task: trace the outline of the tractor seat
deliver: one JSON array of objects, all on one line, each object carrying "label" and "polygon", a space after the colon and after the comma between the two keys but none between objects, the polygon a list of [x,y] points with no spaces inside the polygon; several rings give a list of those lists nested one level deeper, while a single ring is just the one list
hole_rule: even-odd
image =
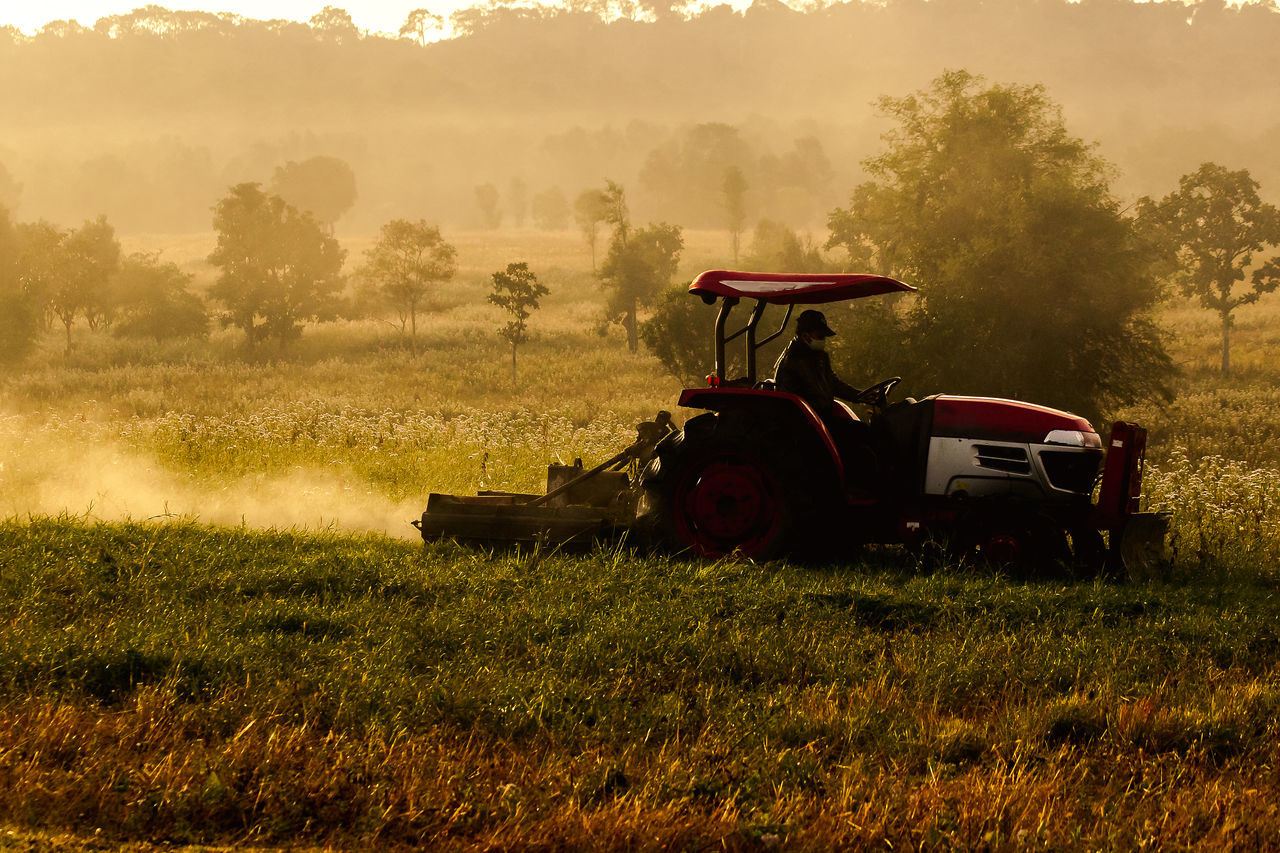
[{"label": "tractor seat", "polygon": [[[857,422],[861,422],[859,417],[855,413],[852,408],[842,401],[837,399],[833,401],[834,403],[831,416],[836,420]],[[753,387],[756,390],[761,390],[774,391],[778,390],[776,381],[772,379],[764,379],[756,382]]]}]

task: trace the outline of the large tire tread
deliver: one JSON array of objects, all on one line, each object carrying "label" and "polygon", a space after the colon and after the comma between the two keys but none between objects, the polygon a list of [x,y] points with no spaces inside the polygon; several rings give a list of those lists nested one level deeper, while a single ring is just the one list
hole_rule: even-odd
[{"label": "large tire tread", "polygon": [[[734,554],[759,562],[788,555],[796,543],[807,500],[797,478],[801,468],[791,463],[787,453],[765,453],[763,448],[773,449],[765,436],[754,436],[735,419],[722,421],[717,415],[704,415],[691,419],[681,431],[670,436],[658,445],[653,459],[640,478],[645,494],[646,511],[642,517],[646,532],[657,547],[678,552],[688,551],[704,557],[715,558]],[[689,523],[690,503],[699,477],[716,465],[729,482],[734,482],[734,471],[741,475],[737,481],[758,479],[764,504],[770,509],[766,523],[771,526],[762,539],[744,535],[741,548],[733,548],[731,539],[721,540]]]}]

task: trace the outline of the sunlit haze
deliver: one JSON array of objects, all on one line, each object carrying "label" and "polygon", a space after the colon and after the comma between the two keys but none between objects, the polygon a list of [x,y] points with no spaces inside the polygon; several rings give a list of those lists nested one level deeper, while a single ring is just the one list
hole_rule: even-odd
[{"label": "sunlit haze", "polygon": [[[1069,128],[1117,167],[1112,189],[1125,201],[1162,193],[1207,159],[1249,168],[1268,193],[1280,185],[1277,43],[1280,19],[1273,6],[1058,0],[999,3],[984,0],[840,2],[733,0],[734,12],[713,0],[179,0],[162,14],[140,0],[0,1],[0,184],[0,205],[18,222],[77,223],[101,215],[124,234],[207,234],[212,204],[239,182],[271,186],[279,169],[321,157],[339,160],[355,181],[353,202],[334,223],[339,235],[373,235],[391,218],[425,219],[444,228],[534,228],[534,204],[552,231],[571,227],[571,202],[608,179],[624,185],[634,218],[703,229],[723,227],[723,168],[736,165],[746,182],[746,230],[762,221],[810,230],[820,246],[832,210],[865,178],[863,162],[878,151],[887,124],[876,100],[915,92],[946,70],[964,70],[996,84],[1043,85],[1046,98],[1062,106]],[[416,8],[444,17],[461,11],[445,34],[426,26],[406,39],[398,33]],[[307,26],[327,6],[345,10],[368,38],[346,38],[336,24]],[[181,12],[229,13],[221,25],[207,28]],[[93,30],[98,21],[115,17],[111,39]],[[74,18],[80,26],[47,26]]]}]

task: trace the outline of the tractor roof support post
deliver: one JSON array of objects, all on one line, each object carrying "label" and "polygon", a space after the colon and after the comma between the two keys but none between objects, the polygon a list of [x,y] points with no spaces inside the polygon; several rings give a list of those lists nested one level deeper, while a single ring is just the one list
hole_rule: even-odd
[{"label": "tractor roof support post", "polygon": [[757,348],[765,346],[780,336],[786,331],[787,325],[792,315],[796,303],[791,303],[787,305],[786,312],[777,331],[769,335],[756,343]]},{"label": "tractor roof support post", "polygon": [[748,381],[753,385],[756,380],[757,345],[755,338],[756,328],[767,306],[767,302],[761,298],[756,303],[746,327],[746,371]]},{"label": "tractor roof support post", "polygon": [[725,329],[730,311],[740,301],[735,297],[728,297],[723,300],[717,316],[715,331],[715,369],[718,380],[722,382],[726,379],[726,357],[725,350],[726,342]]}]

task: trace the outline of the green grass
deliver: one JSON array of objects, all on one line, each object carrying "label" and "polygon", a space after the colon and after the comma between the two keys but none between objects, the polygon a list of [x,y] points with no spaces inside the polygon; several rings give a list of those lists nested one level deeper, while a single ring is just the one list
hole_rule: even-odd
[{"label": "green grass", "polygon": [[[65,518],[0,526],[0,597],[8,617],[0,641],[1,816],[20,825],[100,827],[113,837],[191,842],[234,838],[340,844],[374,838],[479,847],[537,838],[552,846],[745,843],[773,833],[794,846],[944,843],[1003,846],[1113,845],[1207,846],[1230,835],[1226,809],[1257,801],[1257,833],[1280,828],[1261,803],[1280,792],[1266,762],[1276,738],[1280,691],[1274,672],[1280,606],[1274,585],[1259,582],[1148,586],[1016,584],[983,573],[925,573],[891,553],[828,568],[684,562],[607,550],[588,554],[502,553],[406,545],[375,537],[277,533],[192,526],[86,525]],[[1147,826],[1158,801],[1164,818]]]},{"label": "green grass", "polygon": [[[25,366],[0,380],[0,823],[17,828],[19,843],[80,850],[99,828],[111,843],[299,844],[357,849],[404,842],[438,849],[767,848],[1113,849],[1258,847],[1280,833],[1274,755],[1280,695],[1275,666],[1280,582],[1280,439],[1275,422],[1277,296],[1240,311],[1233,340],[1237,374],[1228,382],[1215,375],[1219,331],[1209,315],[1177,299],[1161,309],[1182,374],[1175,401],[1118,412],[1151,428],[1148,506],[1171,512],[1175,568],[1160,584],[1019,583],[961,566],[932,571],[893,549],[855,554],[837,565],[698,563],[608,549],[581,554],[471,550],[420,543],[410,525],[430,491],[537,490],[548,461],[601,461],[631,440],[635,423],[673,405],[680,386],[649,355],[629,356],[618,328],[599,330],[603,300],[576,234],[458,233],[460,275],[436,294],[413,357],[396,329],[371,321],[314,325],[291,348],[248,351],[230,329],[194,343],[132,343],[78,329],[70,356],[55,333]],[[524,258],[552,286],[512,388],[498,312],[484,303],[489,272]],[[164,254],[208,283],[209,234],[171,240]],[[682,273],[724,265],[724,234],[693,232]],[[343,239],[356,261],[368,238]]]}]

